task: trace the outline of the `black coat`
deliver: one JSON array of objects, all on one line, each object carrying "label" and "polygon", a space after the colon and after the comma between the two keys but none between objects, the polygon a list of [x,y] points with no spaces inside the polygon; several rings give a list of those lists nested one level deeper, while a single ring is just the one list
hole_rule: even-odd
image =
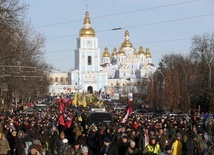
[{"label": "black coat", "polygon": [[111,143],[110,142],[109,146],[104,145],[101,149],[101,155],[118,155],[118,150],[116,146],[117,145],[115,145]]},{"label": "black coat", "polygon": [[15,147],[16,151],[15,152],[16,155],[21,155],[25,154],[25,139],[23,138],[19,138],[17,137],[16,139],[16,143]]},{"label": "black coat", "polygon": [[136,147],[134,148],[129,147],[127,150],[125,155],[138,155],[139,153],[139,151]]},{"label": "black coat", "polygon": [[197,147],[197,143],[191,139],[188,139],[186,143],[186,155],[194,155],[195,153],[195,151]]},{"label": "black coat", "polygon": [[129,142],[125,143],[121,141],[117,146],[119,155],[125,155],[126,152],[129,147]]}]

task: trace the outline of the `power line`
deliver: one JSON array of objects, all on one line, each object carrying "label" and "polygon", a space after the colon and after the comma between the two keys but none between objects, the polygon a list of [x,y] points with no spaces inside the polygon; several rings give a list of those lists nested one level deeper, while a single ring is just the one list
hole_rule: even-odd
[{"label": "power line", "polygon": [[165,23],[172,22],[180,21],[185,20],[197,18],[208,17],[209,16],[213,16],[214,14],[214,13],[210,13],[212,14],[207,14],[195,16],[188,17],[182,18],[174,19],[163,21],[156,22],[144,24],[137,25],[133,26],[129,26],[129,28],[131,28],[143,26],[152,25]]},{"label": "power line", "polygon": [[[151,54],[156,53],[161,53],[159,54],[164,53],[176,53],[174,52],[178,53],[185,52],[190,52],[187,50],[171,50],[169,51],[165,51],[155,52],[151,52]],[[68,58],[61,58],[57,59],[59,58],[53,59],[48,59],[50,62],[50,60],[53,61],[54,60],[55,61],[68,60],[72,60],[73,58],[72,57],[70,58],[66,57]]]},{"label": "power line", "polygon": [[[174,39],[160,40],[150,41],[138,43],[135,44],[137,45],[141,44],[145,44],[150,43],[148,44],[154,43],[169,42],[174,41],[189,40],[192,38],[176,38]],[[73,51],[76,49],[63,49],[61,50],[48,51],[45,53],[53,53],[64,52]],[[108,47],[114,47],[119,46],[121,45],[108,45]],[[100,46],[100,48],[103,48],[107,46],[105,46]]]},{"label": "power line", "polygon": [[[129,11],[125,12],[117,13],[106,15],[94,17],[90,18],[92,19],[96,19],[109,17],[114,16],[127,14],[139,12],[151,10],[163,8],[168,7],[179,5],[191,3],[201,1],[203,0],[190,0],[192,1],[187,1],[178,3],[168,4],[159,6],[146,8],[137,10]],[[45,25],[36,27],[37,28],[41,28],[54,26],[67,24],[72,23],[79,22],[83,21],[83,19],[79,19],[79,20],[66,21],[64,22],[52,24]]]},{"label": "power line", "polygon": [[[160,24],[172,22],[187,20],[192,19],[206,17],[213,16],[214,14],[214,13],[210,13],[212,14],[207,14],[195,16],[187,17],[183,18],[171,19],[163,21],[154,22],[142,24],[130,26],[127,28],[133,28],[137,27],[146,26],[158,24]],[[74,34],[70,35],[67,35],[54,37],[46,38],[50,40],[52,39],[56,39],[68,37],[74,36],[78,36],[78,34]],[[101,30],[97,31],[97,33],[109,31],[112,31],[112,29],[107,29],[105,30]],[[122,27],[119,29],[124,29],[127,27]]]}]

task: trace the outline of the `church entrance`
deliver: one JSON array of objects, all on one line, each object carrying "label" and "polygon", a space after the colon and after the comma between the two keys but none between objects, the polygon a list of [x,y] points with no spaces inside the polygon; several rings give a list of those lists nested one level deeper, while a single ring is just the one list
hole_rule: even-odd
[{"label": "church entrance", "polygon": [[88,86],[87,91],[89,93],[93,93],[93,87],[92,86]]}]

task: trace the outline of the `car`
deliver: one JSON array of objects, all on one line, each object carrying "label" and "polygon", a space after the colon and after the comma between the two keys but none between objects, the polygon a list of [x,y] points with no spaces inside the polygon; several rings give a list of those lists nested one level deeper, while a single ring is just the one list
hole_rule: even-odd
[{"label": "car", "polygon": [[178,114],[170,113],[166,113],[162,115],[162,118],[172,117],[176,117],[177,115]]},{"label": "car", "polygon": [[176,119],[183,119],[190,120],[191,119],[191,115],[189,114],[178,114],[174,117],[176,117]]},{"label": "car", "polygon": [[111,113],[109,113],[109,112],[104,109],[106,108],[92,108],[88,113],[86,116],[86,122],[87,122],[85,127],[87,130],[89,126],[90,127],[92,124],[96,125],[100,124],[104,124],[110,126],[112,125],[113,121],[113,119]]},{"label": "car", "polygon": [[52,102],[42,102],[39,104],[36,105],[43,105],[50,106],[54,103]]},{"label": "car", "polygon": [[39,111],[44,110],[48,108],[48,105],[46,104],[35,104],[37,105],[33,106],[34,109]]},{"label": "car", "polygon": [[144,115],[147,111],[141,109],[137,109],[137,110],[131,112],[131,114],[138,115]]},{"label": "car", "polygon": [[23,114],[28,116],[32,116],[36,111],[33,107],[30,107],[25,110],[23,111],[20,111],[20,114]]}]

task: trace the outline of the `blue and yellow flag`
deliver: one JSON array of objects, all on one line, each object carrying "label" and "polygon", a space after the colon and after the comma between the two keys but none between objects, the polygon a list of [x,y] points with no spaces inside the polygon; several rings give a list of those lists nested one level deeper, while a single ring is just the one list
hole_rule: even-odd
[{"label": "blue and yellow flag", "polygon": [[104,108],[104,106],[105,106],[103,101],[101,100],[98,105],[99,108]]},{"label": "blue and yellow flag", "polygon": [[72,103],[76,108],[78,104],[78,93],[75,93],[74,98]]},{"label": "blue and yellow flag", "polygon": [[82,121],[82,119],[81,112],[77,109],[79,108],[76,108],[76,112],[78,120],[79,121],[83,122]]},{"label": "blue and yellow flag", "polygon": [[86,98],[84,94],[82,102],[83,107],[86,107],[87,105]]}]

